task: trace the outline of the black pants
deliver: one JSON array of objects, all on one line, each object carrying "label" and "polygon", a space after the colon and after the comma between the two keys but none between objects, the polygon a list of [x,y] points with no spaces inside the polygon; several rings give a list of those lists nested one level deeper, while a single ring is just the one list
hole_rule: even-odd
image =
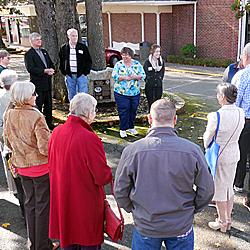
[{"label": "black pants", "polygon": [[36,89],[36,91],[38,95],[36,99],[36,104],[39,110],[44,114],[46,121],[47,124],[49,128],[52,128],[52,95],[51,90],[45,91],[37,91]]},{"label": "black pants", "polygon": [[38,177],[31,177],[21,176],[22,185],[25,193],[25,208],[27,228],[28,232],[28,236],[30,240],[31,245],[29,250],[49,250],[53,248],[52,241],[48,238],[49,218],[50,195],[49,174]]},{"label": "black pants", "polygon": [[154,87],[148,86],[150,85],[146,83],[145,90],[146,97],[148,102],[149,112],[151,107],[151,106],[156,100],[161,99],[163,91],[162,85],[158,87]]},{"label": "black pants", "polygon": [[18,175],[18,177],[14,178],[14,181],[16,185],[17,193],[16,195],[15,193],[15,196],[19,201],[20,206],[22,215],[25,219],[25,210],[24,208],[25,196],[21,181],[21,179]]},{"label": "black pants", "polygon": [[[240,161],[238,162],[235,179],[234,181],[234,185],[240,188],[243,188],[244,186],[244,180],[246,175],[246,171],[247,155],[249,154],[250,150],[250,120],[247,119],[245,122],[245,125],[242,131],[239,139],[240,157]],[[248,183],[250,189],[250,184],[248,181]],[[249,177],[249,182],[250,180],[250,175]]]}]

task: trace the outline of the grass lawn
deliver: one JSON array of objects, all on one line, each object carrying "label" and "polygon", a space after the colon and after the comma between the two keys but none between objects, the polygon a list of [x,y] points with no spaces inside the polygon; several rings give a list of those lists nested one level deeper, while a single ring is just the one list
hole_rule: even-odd
[{"label": "grass lawn", "polygon": [[[198,144],[203,147],[202,137],[206,127],[207,119],[207,114],[212,111],[216,111],[219,107],[215,99],[201,99],[203,98],[182,94],[177,94],[185,100],[185,105],[184,112],[178,116],[176,128],[180,136],[188,139]],[[99,125],[95,125],[94,128],[97,133],[100,137],[104,136],[104,135],[113,137],[117,137],[121,143],[125,140],[125,141],[132,142],[141,138],[145,136],[149,127],[147,121],[139,123],[141,124],[136,123],[136,128],[140,134],[137,136],[129,136],[124,139],[119,139],[119,125],[109,126]]]}]

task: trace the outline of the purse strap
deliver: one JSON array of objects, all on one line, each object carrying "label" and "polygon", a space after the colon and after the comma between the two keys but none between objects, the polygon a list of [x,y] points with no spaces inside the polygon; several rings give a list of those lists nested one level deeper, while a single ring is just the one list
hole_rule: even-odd
[{"label": "purse strap", "polygon": [[214,141],[216,141],[217,136],[219,128],[220,122],[220,115],[218,111],[216,112],[217,116],[217,125],[214,137]]},{"label": "purse strap", "polygon": [[237,125],[233,133],[232,134],[223,148],[220,152],[218,156],[219,157],[226,147],[235,133],[239,125],[240,119],[240,111],[238,110],[239,117]]},{"label": "purse strap", "polygon": [[116,202],[120,216],[120,218],[123,224],[124,222],[124,218],[122,214],[121,209],[115,197],[114,190],[114,181],[113,180],[110,182],[111,186],[111,193],[113,196]]}]

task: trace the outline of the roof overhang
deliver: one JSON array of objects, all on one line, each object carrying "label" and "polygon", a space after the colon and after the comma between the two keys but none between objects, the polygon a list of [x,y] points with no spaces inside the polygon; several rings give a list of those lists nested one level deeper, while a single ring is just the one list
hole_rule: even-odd
[{"label": "roof overhang", "polygon": [[121,6],[134,5],[153,6],[165,6],[182,5],[194,4],[198,1],[181,1],[175,0],[177,1],[128,1],[120,2],[122,1],[106,2],[102,2],[103,6],[108,5],[119,5]]}]

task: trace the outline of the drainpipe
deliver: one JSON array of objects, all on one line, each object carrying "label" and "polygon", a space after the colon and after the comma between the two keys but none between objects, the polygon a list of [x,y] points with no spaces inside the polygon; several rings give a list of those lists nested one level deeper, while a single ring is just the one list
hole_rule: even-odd
[{"label": "drainpipe", "polygon": [[197,2],[195,2],[194,5],[194,41],[193,42],[194,46],[197,46]]},{"label": "drainpipe", "polygon": [[144,14],[145,13],[141,12],[141,41],[143,42],[145,40],[144,25]]},{"label": "drainpipe", "polygon": [[157,12],[156,15],[156,35],[157,37],[156,36],[157,40],[157,44],[160,45],[160,12]]},{"label": "drainpipe", "polygon": [[107,12],[108,16],[108,20],[109,34],[109,47],[112,48],[113,47],[112,44],[112,32],[111,27],[112,29],[111,25],[112,27],[111,22],[111,16],[110,12]]}]

